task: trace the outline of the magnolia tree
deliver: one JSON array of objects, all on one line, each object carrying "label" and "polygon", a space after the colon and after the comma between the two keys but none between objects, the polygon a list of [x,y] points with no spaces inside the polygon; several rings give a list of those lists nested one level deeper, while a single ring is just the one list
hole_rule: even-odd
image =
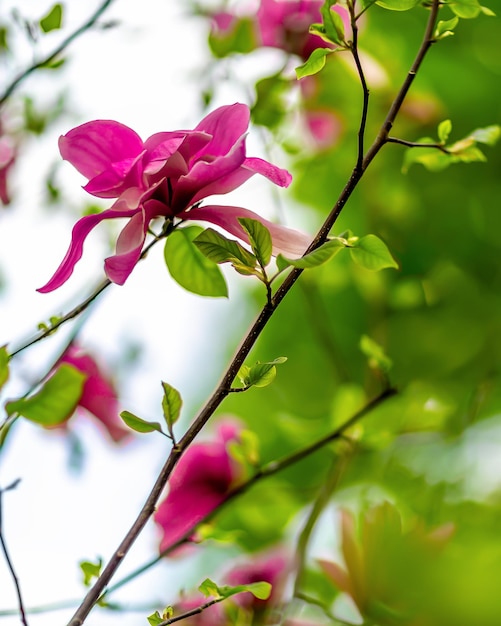
[{"label": "magnolia tree", "polygon": [[[37,290],[44,295],[76,280],[75,267],[88,263],[85,243],[92,230],[107,230],[113,246],[91,288],[67,311],[53,315],[24,343],[2,326],[0,378],[4,396],[0,452],[23,456],[23,421],[45,431],[46,438],[78,433],[77,414],[94,420],[108,443],[126,457],[139,440],[157,438],[165,458],[152,485],[138,472],[143,504],[125,531],[116,529],[116,550],[105,558],[82,553],[80,563],[68,562],[68,572],[80,567],[84,591],[80,600],[34,606],[25,593],[5,524],[0,526],[2,560],[19,606],[0,606],[0,617],[13,616],[25,625],[49,614],[53,623],[122,623],[131,607],[114,599],[116,590],[140,584],[142,576],[168,561],[176,575],[153,598],[142,592],[134,624],[285,625],[360,624],[367,626],[495,626],[501,613],[498,589],[501,572],[499,473],[490,445],[499,434],[500,393],[498,152],[493,148],[500,134],[498,93],[500,25],[493,11],[476,0],[276,0],[183,4],[185,17],[206,32],[205,59],[193,90],[202,110],[189,129],[176,130],[168,119],[149,137],[116,119],[80,119],[72,128],[67,104],[59,97],[47,111],[39,107],[31,76],[52,70],[48,81],[62,89],[73,43],[98,28],[102,38],[125,24],[105,18],[109,0],[75,30],[66,29],[64,4],[49,6],[39,20],[28,19],[21,10],[3,17],[0,41],[6,66],[14,72],[3,87],[0,135],[0,190],[2,229],[9,230],[9,216],[26,209],[17,203],[10,180],[33,134],[41,137],[55,120],[67,128],[59,140],[59,155],[84,178],[80,213],[63,241],[39,241],[39,257],[52,245],[68,250]],[[226,352],[226,366],[209,356],[195,364],[186,390],[160,379],[157,419],[122,400],[128,377],[113,377],[105,354],[85,342],[84,325],[91,318],[96,325],[104,308],[93,307],[105,292],[128,289],[131,275],[156,261],[147,252],[162,246],[169,276],[191,294],[195,309],[204,297],[237,299],[231,314],[212,322],[208,332]],[[32,45],[55,32],[63,33],[58,45],[19,72],[13,41],[16,32]],[[142,531],[154,528],[158,542],[141,566],[119,570]],[[0,515],[15,519],[21,476],[7,482],[0,477]],[[68,204],[52,168],[46,178],[46,202],[63,216]],[[38,375],[29,355],[41,342],[58,346]],[[199,399],[205,384],[202,371],[219,382],[198,411],[181,411]],[[255,317],[238,338],[229,318],[238,310]],[[258,179],[270,189],[266,207],[252,189]],[[54,612],[70,606],[67,619]],[[288,227],[292,213],[300,227]],[[183,54],[168,63],[183,63]]]}]

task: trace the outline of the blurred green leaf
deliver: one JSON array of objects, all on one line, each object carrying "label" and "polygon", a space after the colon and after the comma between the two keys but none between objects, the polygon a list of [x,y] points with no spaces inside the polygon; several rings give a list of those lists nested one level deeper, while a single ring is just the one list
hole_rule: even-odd
[{"label": "blurred green leaf", "polygon": [[448,119],[440,123],[438,127],[438,137],[441,143],[445,144],[447,141],[452,130],[452,122]]},{"label": "blurred green leaf", "polygon": [[376,369],[382,371],[384,374],[388,374],[393,364],[391,359],[386,354],[381,346],[367,335],[362,335],[360,342],[360,349],[368,359],[369,365],[372,369]]},{"label": "blurred green leaf", "polygon": [[234,25],[224,32],[214,31],[210,33],[208,41],[212,54],[217,58],[222,58],[231,54],[236,53],[247,54],[256,48],[256,39],[255,24],[253,20],[249,18],[242,18],[235,21]]},{"label": "blurred green leaf", "polygon": [[102,560],[101,558],[95,563],[88,561],[81,561],[79,564],[81,570],[84,576],[84,580],[83,581],[85,586],[90,586],[93,579],[99,577],[101,572],[102,564]]},{"label": "blurred green leaf", "polygon": [[478,0],[445,0],[445,2],[458,17],[466,19],[475,18],[481,13],[482,8]]},{"label": "blurred green leaf", "polygon": [[201,233],[203,229],[197,226],[190,226],[176,230],[167,237],[164,253],[167,268],[176,282],[189,291],[203,296],[216,297],[227,297],[228,293],[225,279],[217,265],[203,255],[193,241]]},{"label": "blurred green leaf", "polygon": [[54,30],[60,29],[62,24],[63,8],[61,4],[57,3],[50,10],[45,17],[42,18],[39,23],[40,27],[43,32],[47,33]]},{"label": "blurred green leaf", "polygon": [[261,125],[273,129],[277,127],[284,119],[289,108],[288,99],[290,92],[290,80],[283,78],[282,73],[258,80],[255,85],[256,95],[256,99],[254,104],[251,108],[251,117],[254,124]]},{"label": "blurred green leaf", "polygon": [[416,6],[421,0],[376,0],[376,4],[386,9],[397,11],[406,11]]},{"label": "blurred green leaf", "polygon": [[455,17],[448,20],[442,20],[438,21],[434,36],[435,39],[443,39],[454,34],[454,29],[457,25],[459,21],[458,17]]},{"label": "blurred green leaf", "polygon": [[9,377],[9,355],[7,351],[7,346],[2,346],[0,349],[0,390],[7,381]]},{"label": "blurred green leaf", "polygon": [[39,392],[32,396],[8,402],[6,406],[7,414],[12,415],[16,413],[40,425],[50,427],[60,424],[70,417],[76,408],[81,397],[84,384],[87,376],[72,366],[67,364],[61,364],[56,371],[44,384]]}]

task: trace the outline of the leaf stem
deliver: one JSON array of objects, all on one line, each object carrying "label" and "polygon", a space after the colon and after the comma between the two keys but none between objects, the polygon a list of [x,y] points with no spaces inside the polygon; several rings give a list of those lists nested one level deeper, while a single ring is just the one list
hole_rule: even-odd
[{"label": "leaf stem", "polygon": [[443,144],[437,143],[433,143],[413,142],[394,137],[388,136],[386,140],[387,143],[393,143],[401,145],[412,148],[433,148],[441,151],[446,154],[450,154],[449,150],[447,150]]}]

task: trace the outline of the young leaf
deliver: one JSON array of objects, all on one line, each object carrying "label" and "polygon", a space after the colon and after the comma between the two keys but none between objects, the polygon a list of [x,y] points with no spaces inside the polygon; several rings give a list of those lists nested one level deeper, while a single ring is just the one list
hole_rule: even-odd
[{"label": "young leaf", "polygon": [[237,219],[248,235],[252,250],[258,261],[261,266],[265,267],[270,263],[272,252],[272,239],[269,230],[257,220],[249,218],[239,218]]},{"label": "young leaf", "polygon": [[218,585],[215,582],[208,578],[207,578],[199,585],[198,589],[204,596],[217,598],[221,597]]},{"label": "young leaf", "polygon": [[271,593],[272,585],[268,582],[261,581],[257,582],[235,586],[226,586],[218,587],[219,595],[225,598],[244,592],[249,592],[257,598],[261,600],[265,600],[268,599]]},{"label": "young leaf", "polygon": [[369,366],[373,369],[379,370],[386,374],[389,372],[392,366],[392,361],[385,353],[382,347],[372,339],[366,335],[362,335],[360,342],[360,348],[363,353],[368,359]]},{"label": "young leaf", "polygon": [[450,119],[441,122],[438,127],[438,137],[441,143],[444,144],[446,143],[448,139],[452,129],[452,124]]},{"label": "young leaf", "polygon": [[274,379],[276,375],[276,365],[284,363],[288,359],[285,357],[278,357],[272,361],[263,363],[257,363],[250,368],[248,375],[248,386],[264,387],[268,386]]},{"label": "young leaf", "polygon": [[173,387],[166,382],[162,382],[162,385],[164,392],[162,403],[162,407],[165,420],[170,431],[178,419],[179,418],[182,404],[182,399],[180,393]]},{"label": "young leaf", "polygon": [[477,142],[492,146],[496,144],[499,139],[501,135],[501,127],[498,125],[493,125],[486,127],[477,129],[472,132],[468,137],[472,139]]},{"label": "young leaf", "polygon": [[479,4],[478,0],[449,0],[446,4],[450,7],[453,12],[460,18],[467,19],[475,18],[481,13],[482,9],[481,5]]},{"label": "young leaf", "polygon": [[63,9],[61,4],[57,3],[52,7],[47,15],[41,19],[39,23],[42,31],[46,33],[51,32],[49,31],[60,29],[62,24],[62,17]]},{"label": "young leaf", "polygon": [[157,626],[164,621],[164,620],[158,611],[154,611],[156,612],[152,614],[147,617],[150,626]]},{"label": "young leaf", "polygon": [[148,433],[156,431],[162,432],[161,425],[157,422],[150,422],[143,419],[128,411],[121,411],[120,416],[127,426],[133,430],[140,433]]},{"label": "young leaf", "polygon": [[326,61],[326,56],[332,53],[333,50],[329,48],[316,48],[310,55],[307,61],[301,65],[295,68],[296,75],[298,79],[315,74],[321,71],[325,65]]},{"label": "young leaf", "polygon": [[228,297],[228,292],[226,282],[219,268],[202,253],[193,241],[203,230],[197,226],[190,226],[173,231],[167,239],[164,252],[166,264],[171,275],[180,285],[189,291],[203,296],[216,297]]},{"label": "young leaf", "polygon": [[90,586],[93,578],[99,577],[101,571],[102,563],[101,557],[96,564],[88,561],[83,561],[78,564],[83,572],[84,578],[83,582],[85,586]]},{"label": "young leaf", "polygon": [[398,265],[383,241],[373,234],[368,235],[360,238],[353,242],[353,247],[350,248],[350,253],[354,261],[368,270],[377,271],[387,268],[394,268],[398,269]]},{"label": "young leaf", "polygon": [[6,346],[2,346],[0,349],[0,390],[7,381],[9,377],[9,357]]},{"label": "young leaf", "polygon": [[308,254],[298,259],[290,259],[279,254],[277,258],[277,265],[280,264],[279,269],[282,265],[284,267],[291,266],[302,269],[309,269],[320,265],[328,261],[340,251],[344,247],[346,247],[347,243],[345,239],[339,237],[335,237],[326,242]]},{"label": "young leaf", "polygon": [[6,408],[8,416],[17,413],[34,422],[44,426],[56,426],[69,418],[74,411],[81,397],[86,376],[71,365],[63,364],[56,371],[45,383],[39,392],[30,397],[12,401],[7,403]]},{"label": "young leaf", "polygon": [[209,228],[202,232],[194,239],[194,243],[203,255],[215,263],[223,263],[228,262],[232,263],[237,262],[241,265],[253,269],[256,265],[256,260],[255,256],[243,248],[237,241],[229,239],[211,228]]},{"label": "young leaf", "polygon": [[454,34],[453,30],[457,25],[459,21],[459,17],[455,17],[448,20],[440,20],[437,25],[434,35],[434,38],[437,40],[443,39]]}]

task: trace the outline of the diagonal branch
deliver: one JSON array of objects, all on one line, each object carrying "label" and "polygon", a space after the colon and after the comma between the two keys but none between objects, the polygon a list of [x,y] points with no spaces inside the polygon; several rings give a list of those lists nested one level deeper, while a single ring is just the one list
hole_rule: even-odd
[{"label": "diagonal branch", "polygon": [[[242,364],[270,319],[301,274],[303,270],[294,268],[277,290],[270,302],[266,304],[241,344],[218,386],[177,445],[174,446],[138,516],[92,588],[88,592],[79,608],[69,622],[69,626],[81,626],[112,578],[127,553],[153,513],[157,502],[178,460],[230,392],[231,386]],[[419,68],[433,41],[433,36],[440,0],[432,0],[432,6],[425,31],[425,36],[405,81],[393,102],[378,135],[363,160],[362,169],[355,167],[339,198],[306,252],[312,251],[324,242],[345,205],[370,163],[386,142],[388,134]]]}]

